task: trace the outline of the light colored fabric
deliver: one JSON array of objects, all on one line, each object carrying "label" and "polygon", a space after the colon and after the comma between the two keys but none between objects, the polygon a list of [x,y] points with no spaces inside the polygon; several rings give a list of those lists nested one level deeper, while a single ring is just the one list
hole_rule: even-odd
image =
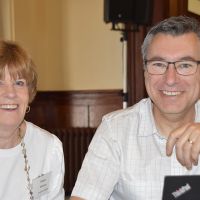
[{"label": "light colored fabric", "polygon": [[[35,178],[41,175],[46,173],[51,172],[49,191],[48,195],[45,195],[39,199],[42,200],[64,200],[64,191],[63,187],[64,175],[64,161],[62,145],[59,139],[54,135],[40,128],[29,122],[25,122],[27,127],[25,136],[24,140],[26,147],[27,152],[27,156],[30,167],[30,177],[31,181]],[[11,149],[0,149],[0,199],[5,200],[26,200],[30,199],[28,194],[27,183],[27,177],[24,170],[24,164],[25,166],[24,158],[22,152],[22,148],[20,144],[15,147]]]},{"label": "light colored fabric", "polygon": [[[200,174],[200,165],[194,168],[190,171],[180,165],[176,158],[175,151],[171,157],[167,157],[165,149],[166,145],[166,139],[159,134],[156,129],[152,113],[152,108],[150,99],[143,99],[137,104],[125,110],[112,113],[105,116],[94,137],[89,147],[88,153],[86,155],[76,183],[71,196],[77,196],[89,200],[157,200],[161,200],[162,194],[164,175]],[[200,121],[200,101],[196,105],[196,121]]]}]

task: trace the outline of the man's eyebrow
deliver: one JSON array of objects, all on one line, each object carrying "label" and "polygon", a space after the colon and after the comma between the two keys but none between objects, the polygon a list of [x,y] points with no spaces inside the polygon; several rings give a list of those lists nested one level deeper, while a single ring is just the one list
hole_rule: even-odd
[{"label": "man's eyebrow", "polygon": [[[148,60],[163,61],[171,61],[166,58],[158,56],[153,56],[155,57],[152,57],[146,60]],[[176,61],[187,60],[191,61],[195,61],[197,60],[190,56],[183,56],[185,57],[181,57],[175,60]]]},{"label": "man's eyebrow", "polygon": [[153,56],[155,57],[152,57],[146,60],[154,60],[157,61],[155,60],[160,61],[166,61],[166,59],[162,57],[158,56]]},{"label": "man's eyebrow", "polygon": [[189,56],[184,56],[186,57],[182,57],[178,60],[185,60],[196,61],[193,57]]}]

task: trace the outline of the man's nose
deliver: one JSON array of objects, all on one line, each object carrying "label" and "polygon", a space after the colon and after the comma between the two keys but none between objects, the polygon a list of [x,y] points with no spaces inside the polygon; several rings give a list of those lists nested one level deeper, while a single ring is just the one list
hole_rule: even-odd
[{"label": "man's nose", "polygon": [[177,74],[176,69],[173,63],[170,63],[168,66],[167,71],[166,69],[165,76],[166,82],[168,85],[172,85],[176,82]]}]

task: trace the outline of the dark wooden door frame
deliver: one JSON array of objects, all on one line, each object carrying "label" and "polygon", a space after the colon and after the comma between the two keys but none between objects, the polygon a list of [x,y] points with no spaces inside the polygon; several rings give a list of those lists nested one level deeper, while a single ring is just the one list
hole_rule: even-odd
[{"label": "dark wooden door frame", "polygon": [[127,82],[128,88],[127,86],[128,94],[128,105],[130,106],[136,103],[143,98],[147,96],[144,83],[143,70],[143,64],[141,54],[141,45],[146,34],[151,25],[155,24],[159,21],[169,16],[169,0],[154,0],[152,19],[152,24],[149,26],[139,26],[139,28],[137,32],[129,32],[128,35],[128,41],[127,60],[128,64],[127,68]]}]

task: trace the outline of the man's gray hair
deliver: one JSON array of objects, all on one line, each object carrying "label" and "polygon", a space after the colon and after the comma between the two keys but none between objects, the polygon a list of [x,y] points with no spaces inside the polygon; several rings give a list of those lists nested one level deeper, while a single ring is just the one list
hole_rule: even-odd
[{"label": "man's gray hair", "polygon": [[174,36],[178,36],[183,34],[192,32],[196,34],[200,40],[200,24],[198,20],[197,19],[185,16],[177,16],[175,17],[171,17],[160,22],[156,25],[151,28],[147,34],[143,42],[141,49],[143,60],[147,59],[147,54],[148,48],[151,42],[155,35],[159,33],[168,34]]}]

